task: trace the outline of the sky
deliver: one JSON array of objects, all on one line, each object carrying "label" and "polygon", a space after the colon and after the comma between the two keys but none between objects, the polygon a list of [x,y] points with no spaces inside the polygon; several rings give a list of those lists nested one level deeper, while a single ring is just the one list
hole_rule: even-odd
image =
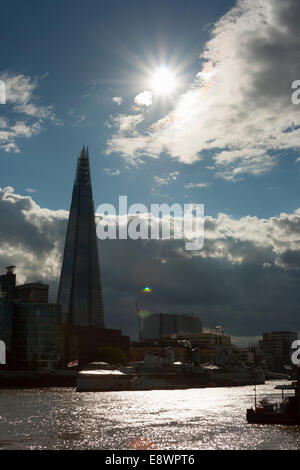
[{"label": "sky", "polygon": [[[300,106],[292,102],[292,83],[300,78],[300,34],[298,24],[300,5],[298,0],[212,0],[206,3],[195,0],[88,0],[84,2],[76,0],[11,0],[1,3],[0,32],[1,45],[0,78],[6,85],[6,104],[0,104],[0,266],[16,264],[19,282],[37,280],[50,283],[52,299],[55,300],[77,156],[83,144],[89,145],[95,207],[102,203],[118,204],[119,195],[127,195],[129,204],[142,202],[150,209],[152,203],[196,203],[205,205],[205,241],[203,249],[192,253],[184,250],[182,240],[107,240],[99,242],[100,258],[107,326],[121,329],[135,339],[137,330],[134,301],[149,312],[190,313],[201,316],[206,327],[220,325],[240,343],[259,337],[263,331],[292,329],[299,332],[300,276],[300,184]],[[140,293],[146,284],[152,286],[151,296]]]}]

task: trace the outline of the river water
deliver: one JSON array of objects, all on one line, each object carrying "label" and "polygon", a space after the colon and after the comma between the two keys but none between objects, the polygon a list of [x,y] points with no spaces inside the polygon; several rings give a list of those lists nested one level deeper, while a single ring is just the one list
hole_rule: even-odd
[{"label": "river water", "polygon": [[[258,425],[248,424],[245,419],[246,409],[254,404],[254,386],[245,387],[193,389],[183,390],[157,390],[140,392],[120,392],[78,393],[68,388],[58,389],[0,390],[0,449],[94,449],[117,450],[143,448],[164,450],[225,449],[300,449],[300,426]],[[257,386],[258,399],[265,397],[280,399],[281,392],[273,389],[277,382],[268,382],[264,385]]]}]

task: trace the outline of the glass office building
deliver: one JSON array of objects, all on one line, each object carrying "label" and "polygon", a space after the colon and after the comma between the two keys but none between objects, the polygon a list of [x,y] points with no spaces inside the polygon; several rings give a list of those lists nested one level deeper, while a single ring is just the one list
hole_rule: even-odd
[{"label": "glass office building", "polygon": [[73,191],[66,238],[63,259],[57,303],[62,306],[62,324],[87,327],[94,326],[104,328],[104,314],[98,254],[94,208],[91,181],[88,149],[83,148],[77,162],[77,168]]},{"label": "glass office building", "polygon": [[12,338],[12,332],[13,310],[13,301],[9,300],[4,297],[0,297],[0,340],[4,341],[6,346],[6,352],[10,352],[11,348]]},{"label": "glass office building", "polygon": [[60,306],[56,304],[36,303],[25,302],[23,303],[15,303],[15,311],[13,321],[13,333],[12,345],[13,355],[12,359],[19,367],[33,369],[51,369],[56,367],[60,360],[60,319],[61,311]]},{"label": "glass office building", "polygon": [[161,339],[175,335],[193,334],[198,333],[198,334],[202,333],[202,322],[201,318],[188,314],[165,314],[162,313],[158,314],[153,314],[143,320],[143,339]]}]

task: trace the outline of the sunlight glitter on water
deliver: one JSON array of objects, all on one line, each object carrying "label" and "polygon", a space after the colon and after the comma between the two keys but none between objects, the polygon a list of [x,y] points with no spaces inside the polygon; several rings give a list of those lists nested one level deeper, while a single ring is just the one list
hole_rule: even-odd
[{"label": "sunlight glitter on water", "polygon": [[[133,392],[77,393],[71,389],[0,390],[0,449],[129,449],[138,448],[181,449],[300,449],[300,427],[249,425],[245,420],[246,408],[253,405],[254,395],[253,386],[244,387],[177,390],[160,390]],[[270,382],[256,388],[259,398],[266,396],[280,399],[280,395],[273,389],[277,382]]]}]

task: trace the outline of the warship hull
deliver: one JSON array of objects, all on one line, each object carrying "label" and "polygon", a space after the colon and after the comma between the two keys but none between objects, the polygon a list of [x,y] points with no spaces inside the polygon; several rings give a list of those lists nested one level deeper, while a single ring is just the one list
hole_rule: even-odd
[{"label": "warship hull", "polygon": [[125,390],[129,391],[169,389],[183,389],[198,388],[243,386],[255,384],[264,384],[264,374],[260,373],[247,375],[243,374],[225,372],[221,372],[217,374],[177,373],[153,373],[129,375],[125,374],[121,376],[116,376],[113,374],[95,374],[91,375],[87,373],[80,373],[77,377],[76,391],[112,391]]}]

